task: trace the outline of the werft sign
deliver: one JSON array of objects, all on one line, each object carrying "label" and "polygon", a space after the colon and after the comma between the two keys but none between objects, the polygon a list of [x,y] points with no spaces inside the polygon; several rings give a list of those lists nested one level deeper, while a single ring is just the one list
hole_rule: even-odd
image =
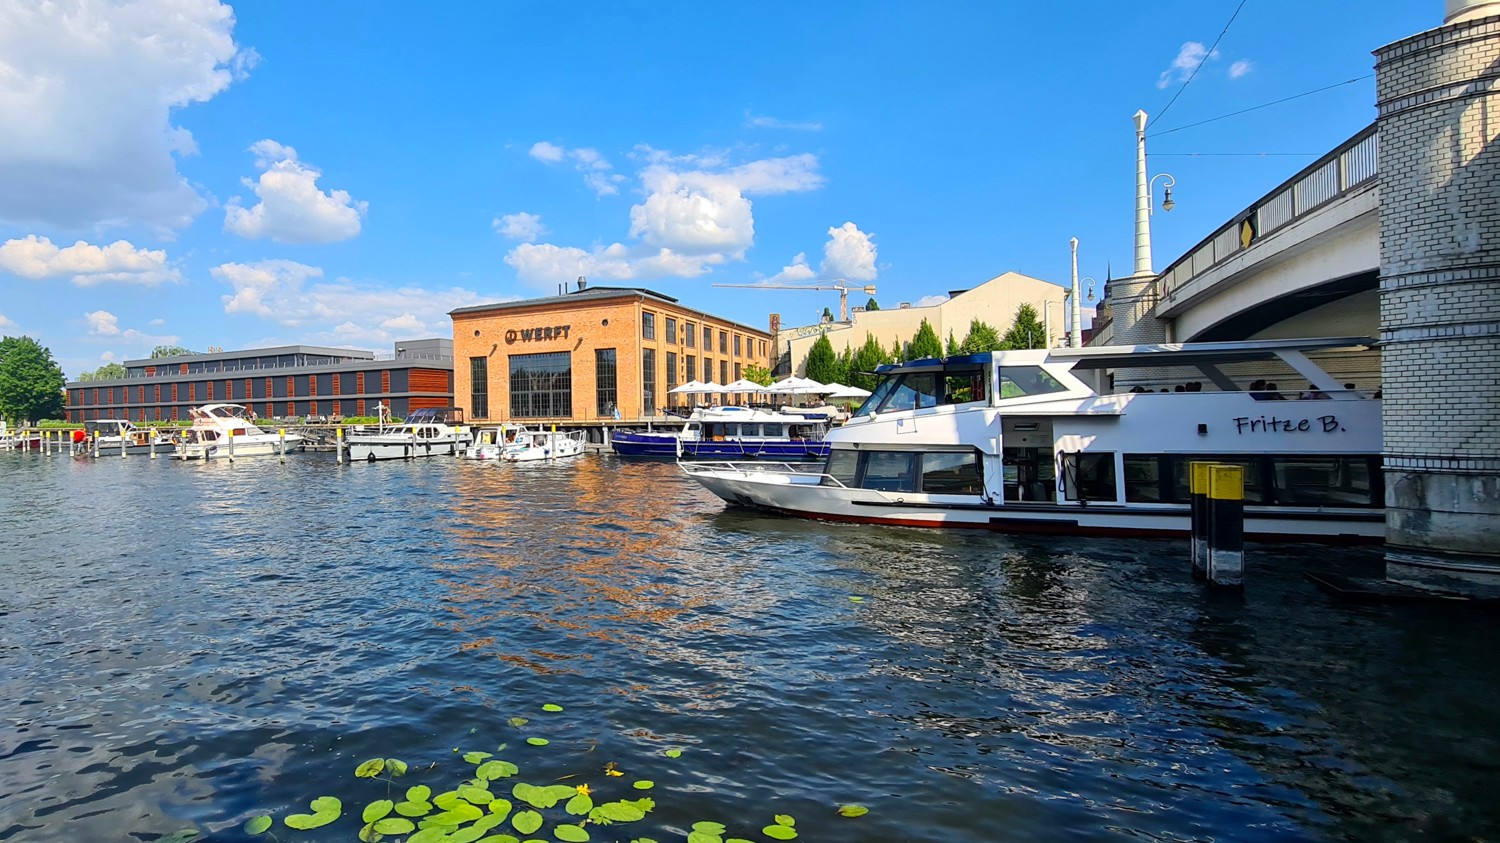
[{"label": "werft sign", "polygon": [[505,332],[505,342],[512,345],[518,341],[523,342],[542,341],[568,338],[571,325],[560,325],[521,329],[510,329]]}]

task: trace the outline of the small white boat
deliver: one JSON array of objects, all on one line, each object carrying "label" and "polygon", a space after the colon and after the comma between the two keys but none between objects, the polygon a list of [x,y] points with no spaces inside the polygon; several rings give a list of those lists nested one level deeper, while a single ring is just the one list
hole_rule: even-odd
[{"label": "small white boat", "polygon": [[505,450],[516,447],[517,436],[530,433],[523,425],[503,425],[476,428],[473,433],[473,442],[463,453],[464,459],[498,461]]},{"label": "small white boat", "polygon": [[81,455],[118,456],[123,446],[126,455],[143,455],[155,452],[170,454],[177,448],[176,440],[157,429],[137,427],[127,419],[98,419],[84,421],[84,439],[74,442],[74,452]]},{"label": "small white boat", "polygon": [[551,431],[530,431],[517,435],[513,445],[502,452],[501,460],[508,462],[523,462],[553,460],[578,456],[585,452],[584,431],[565,432]]},{"label": "small white boat", "polygon": [[243,405],[222,403],[216,403],[190,409],[193,425],[184,434],[172,456],[183,460],[267,456],[304,450],[305,440],[301,434],[266,431],[246,416],[247,409]]},{"label": "small white boat", "polygon": [[370,433],[354,433],[345,440],[346,458],[351,462],[457,455],[463,453],[471,441],[470,433],[462,424],[462,411],[455,408],[423,408],[411,412],[404,423]]}]

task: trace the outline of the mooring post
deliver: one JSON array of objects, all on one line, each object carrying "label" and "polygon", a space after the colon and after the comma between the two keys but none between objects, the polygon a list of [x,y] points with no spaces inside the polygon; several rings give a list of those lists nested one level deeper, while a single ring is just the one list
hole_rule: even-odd
[{"label": "mooring post", "polygon": [[280,462],[285,463],[285,442],[286,432],[284,427],[278,429],[278,453]]},{"label": "mooring post", "polygon": [[228,458],[231,463],[234,461],[234,431],[230,430],[227,437],[228,451]]},{"label": "mooring post", "polygon": [[341,465],[344,459],[343,446],[344,429],[341,425],[336,428],[335,444],[336,448],[336,462]]},{"label": "mooring post", "polygon": [[149,431],[147,436],[149,456],[153,460],[157,459],[157,455],[155,445],[159,431],[159,430],[154,429]]},{"label": "mooring post", "polygon": [[91,437],[91,444],[92,456],[96,459],[98,459],[100,455],[99,444],[99,437],[96,431]]},{"label": "mooring post", "polygon": [[1212,463],[1204,461],[1191,461],[1189,465],[1190,475],[1190,548],[1193,579],[1202,580],[1207,578],[1208,564],[1209,532],[1208,501],[1209,473]]},{"label": "mooring post", "polygon": [[1208,580],[1211,586],[1238,590],[1243,588],[1244,494],[1244,467],[1237,465],[1216,465],[1209,468],[1209,521]]},{"label": "mooring post", "polygon": [[119,429],[119,441],[120,455],[123,461],[126,457],[126,453],[127,449],[126,444],[127,439],[124,429]]}]

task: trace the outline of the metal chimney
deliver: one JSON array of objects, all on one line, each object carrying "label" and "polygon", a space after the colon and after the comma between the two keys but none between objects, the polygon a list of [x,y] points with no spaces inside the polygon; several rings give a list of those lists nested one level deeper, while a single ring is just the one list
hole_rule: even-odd
[{"label": "metal chimney", "polygon": [[1492,15],[1500,15],[1500,3],[1495,0],[1446,0],[1446,10],[1444,25],[1451,25]]},{"label": "metal chimney", "polygon": [[576,281],[577,291],[582,291],[586,288],[587,284],[587,280],[586,276],[579,276]]}]

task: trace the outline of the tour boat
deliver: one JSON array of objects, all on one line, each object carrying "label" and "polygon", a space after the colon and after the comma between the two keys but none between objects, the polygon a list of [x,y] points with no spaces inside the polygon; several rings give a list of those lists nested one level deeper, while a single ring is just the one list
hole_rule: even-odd
[{"label": "tour boat", "polygon": [[193,425],[184,432],[173,456],[183,460],[267,456],[302,450],[306,444],[301,434],[275,432],[262,429],[246,415],[247,409],[241,404],[215,403],[189,409]]},{"label": "tour boat", "polygon": [[623,456],[794,460],[819,459],[828,454],[827,420],[733,406],[696,408],[679,431],[616,431],[611,438],[611,449]]},{"label": "tour boat", "polygon": [[567,432],[549,431],[527,431],[516,435],[513,446],[508,446],[500,455],[501,460],[507,462],[524,462],[560,459],[582,455],[585,450],[584,432],[580,430]]},{"label": "tour boat", "polygon": [[[1271,340],[994,352],[882,366],[878,387],[846,424],[828,433],[832,448],[821,466],[755,463],[680,463],[681,469],[729,504],[816,519],[925,527],[972,527],[1014,532],[1185,537],[1190,529],[1189,464],[1196,460],[1244,466],[1244,531],[1247,539],[1379,542],[1384,535],[1380,399],[1356,389],[1332,389],[1336,382],[1307,356],[1365,350],[1373,339],[1336,338],[1320,340]],[[1133,382],[1178,383],[1184,391],[1110,393],[1105,370],[1126,370]],[[1304,393],[1241,388],[1247,370],[1306,381]]]},{"label": "tour boat", "polygon": [[75,454],[91,454],[99,456],[120,455],[122,446],[126,455],[155,453],[170,454],[176,449],[177,441],[159,429],[139,428],[127,419],[97,419],[84,421],[83,439],[73,442]]},{"label": "tour boat", "polygon": [[460,454],[469,446],[471,439],[469,431],[462,426],[462,411],[455,408],[424,408],[411,411],[404,423],[371,432],[353,433],[346,438],[344,447],[348,461],[371,461],[390,459],[406,459]]}]

